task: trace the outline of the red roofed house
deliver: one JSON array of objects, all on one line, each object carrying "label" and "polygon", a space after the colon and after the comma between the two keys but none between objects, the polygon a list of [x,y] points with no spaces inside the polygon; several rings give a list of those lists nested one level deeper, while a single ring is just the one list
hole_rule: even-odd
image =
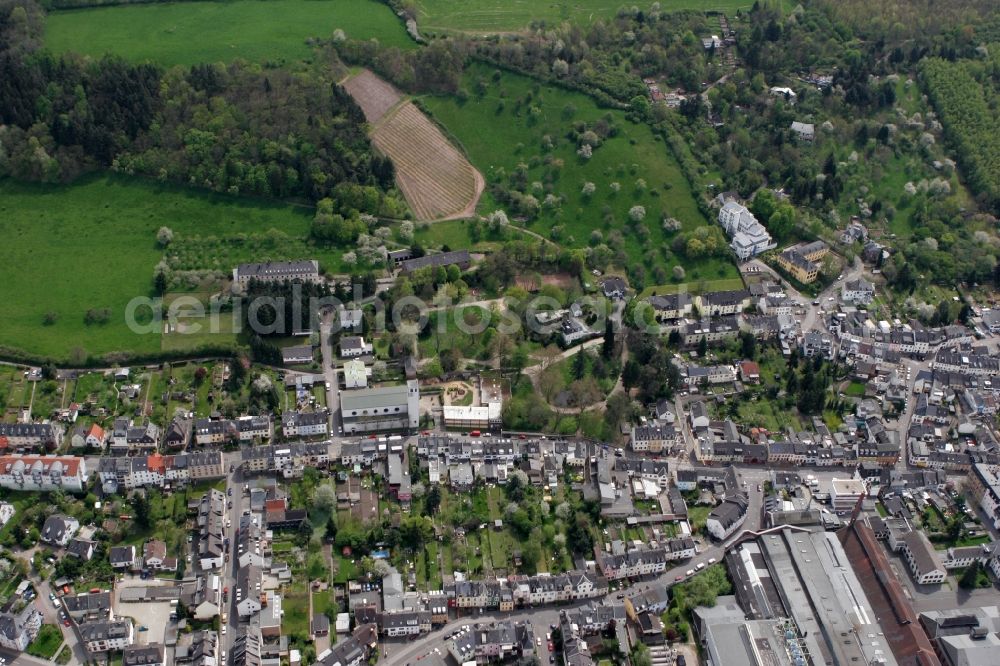
[{"label": "red roofed house", "polygon": [[87,446],[94,448],[103,448],[105,440],[105,432],[102,427],[95,423],[94,422],[86,432],[86,439],[85,439]]},{"label": "red roofed house", "polygon": [[742,382],[756,384],[760,382],[760,369],[757,363],[749,360],[744,360],[739,365],[740,375]]}]

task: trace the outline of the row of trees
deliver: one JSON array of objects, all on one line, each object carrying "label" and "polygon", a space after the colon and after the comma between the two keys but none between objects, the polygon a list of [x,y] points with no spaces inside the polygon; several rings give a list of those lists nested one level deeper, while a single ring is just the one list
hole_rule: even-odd
[{"label": "row of trees", "polygon": [[946,129],[949,139],[954,143],[971,188],[983,197],[985,203],[1000,212],[1000,123],[997,118],[996,107],[997,99],[989,100],[990,89],[983,86],[974,78],[964,63],[956,63],[933,57],[923,62],[921,73],[930,97]]}]

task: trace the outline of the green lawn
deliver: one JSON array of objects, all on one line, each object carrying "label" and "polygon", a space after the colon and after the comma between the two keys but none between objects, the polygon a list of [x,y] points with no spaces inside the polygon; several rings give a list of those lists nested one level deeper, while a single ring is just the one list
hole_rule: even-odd
[{"label": "green lawn", "polygon": [[[77,347],[95,356],[118,350],[153,354],[161,349],[161,332],[138,334],[126,327],[124,313],[130,298],[151,296],[153,270],[164,254],[155,241],[158,228],[168,225],[174,232],[175,242],[207,237],[228,238],[240,233],[266,237],[283,235],[265,233],[275,228],[294,240],[307,237],[312,209],[209,194],[124,178],[94,177],[69,186],[31,185],[0,179],[0,235],[4,240],[4,260],[0,267],[0,345],[66,360]],[[228,251],[217,270],[229,272],[232,263],[254,259],[290,259],[304,256],[284,256],[281,248],[259,252],[247,248]],[[311,248],[301,239],[295,251],[318,259],[326,270],[341,269],[339,250]],[[84,316],[90,308],[110,308],[108,323],[85,325]],[[193,348],[206,341],[204,336],[182,336],[170,341],[170,348]],[[57,317],[53,325],[42,324],[49,311]],[[215,337],[224,344],[233,338],[225,332]],[[210,269],[215,254],[205,253],[204,261]]]},{"label": "green lawn", "polygon": [[377,38],[382,44],[404,48],[415,46],[401,22],[385,4],[372,0],[237,0],[230,2],[189,2],[131,5],[51,12],[47,18],[45,44],[55,52],[73,51],[97,57],[111,52],[133,61],[153,61],[166,65],[227,61],[240,58],[255,62],[279,63],[304,59],[310,55],[307,38],[329,38],[336,29],[342,29],[348,37],[360,39]]},{"label": "green lawn", "polygon": [[28,646],[27,651],[29,655],[45,659],[52,659],[56,652],[63,642],[62,634],[60,630],[56,625],[43,624],[35,640]]},{"label": "green lawn", "polygon": [[283,612],[282,627],[283,633],[293,636],[309,637],[309,596],[310,592],[306,587],[305,583],[296,583],[282,593],[282,606]]},{"label": "green lawn", "polygon": [[847,396],[860,398],[864,396],[865,392],[865,384],[859,381],[852,381],[844,390],[844,394]]},{"label": "green lawn", "polygon": [[[452,0],[423,0],[416,5],[419,9],[418,21],[422,31],[455,30],[474,32],[516,31],[528,27],[532,21],[544,21],[550,24],[557,24],[566,21],[589,24],[599,19],[612,19],[623,3],[606,0],[576,0],[572,2],[533,2],[529,0],[466,0],[459,2]],[[753,3],[746,0],[661,0],[660,5],[663,11],[673,11],[685,9],[706,10],[722,10],[732,13],[738,8],[749,9]],[[647,10],[651,2],[639,3],[640,9]]]},{"label": "green lawn", "polygon": [[[665,213],[681,221],[683,230],[690,230],[707,224],[677,163],[664,142],[657,140],[648,125],[631,123],[622,112],[600,109],[589,96],[540,84],[527,77],[504,73],[496,79],[492,68],[477,64],[467,69],[463,85],[468,91],[485,90],[481,96],[473,91],[465,102],[454,96],[422,97],[422,105],[449,131],[490,184],[508,178],[523,163],[528,191],[541,201],[550,193],[563,200],[556,208],[542,208],[538,219],[528,224],[529,229],[548,237],[554,227],[562,227],[555,242],[571,247],[587,247],[593,230],[600,231],[606,239],[613,230],[624,234],[623,248],[630,262],[644,262],[648,250],[654,251],[647,268],[666,264],[661,249],[668,246],[675,232],[664,232],[660,218]],[[585,122],[591,125],[605,118],[618,130],[593,151],[593,157],[586,161],[577,155],[577,143],[567,137],[574,123]],[[694,263],[671,257],[666,265],[685,264],[688,281],[737,277],[734,264],[711,259]],[[642,224],[650,231],[647,238],[626,230],[629,209],[636,204],[645,207],[646,214]],[[501,207],[490,194],[489,184],[478,209],[482,215]],[[589,198],[581,192],[585,182],[594,183],[596,190]],[[610,184],[618,183],[620,189],[616,194]],[[553,144],[549,150],[542,145],[546,140]],[[551,182],[551,192],[543,188]]]},{"label": "green lawn", "polygon": [[740,277],[714,280],[702,280],[698,282],[687,282],[672,284],[648,286],[640,295],[640,299],[655,295],[666,295],[678,293],[684,290],[691,294],[700,294],[718,291],[731,291],[744,289],[745,285]]},{"label": "green lawn", "polygon": [[695,506],[693,505],[688,508],[688,521],[693,533],[697,531],[706,524],[708,515],[712,509],[711,507],[703,506]]}]

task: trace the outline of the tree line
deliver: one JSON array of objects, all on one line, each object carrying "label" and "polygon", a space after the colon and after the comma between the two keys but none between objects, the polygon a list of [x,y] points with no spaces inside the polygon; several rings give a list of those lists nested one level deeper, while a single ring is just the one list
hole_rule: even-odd
[{"label": "tree line", "polygon": [[392,164],[374,151],[364,131],[364,116],[352,99],[333,79],[337,67],[328,60],[304,71],[262,70],[239,61],[228,65],[202,64],[165,70],[153,64],[135,64],[110,56],[94,60],[72,54],[54,55],[40,48],[45,15],[34,0],[0,0],[0,174],[31,181],[68,182],[84,173],[104,168],[227,193],[315,201],[330,196],[337,183],[346,182],[388,190],[395,186]]}]

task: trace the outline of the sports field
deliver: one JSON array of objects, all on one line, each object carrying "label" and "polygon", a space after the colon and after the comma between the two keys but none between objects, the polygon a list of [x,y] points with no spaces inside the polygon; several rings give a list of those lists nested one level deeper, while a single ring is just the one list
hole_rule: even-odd
[{"label": "sports field", "polygon": [[[613,17],[620,7],[632,5],[614,0],[574,0],[570,2],[556,2],[545,0],[418,0],[419,15],[418,22],[422,31],[449,30],[475,32],[494,32],[517,31],[528,27],[532,21],[544,21],[550,24],[556,24],[567,21],[583,24],[589,24],[598,19],[607,19]],[[661,0],[657,3],[664,12],[680,10],[717,10],[731,12],[739,8],[750,8],[754,2],[746,0]],[[635,3],[641,10],[648,11],[653,2]]]},{"label": "sports field", "polygon": [[[26,185],[7,180],[0,181],[0,235],[4,240],[4,261],[0,263],[0,345],[65,359],[78,347],[94,355],[115,351],[157,352],[161,347],[161,335],[135,335],[124,323],[125,306],[133,297],[151,295],[153,270],[164,254],[155,238],[161,225],[173,229],[176,244],[197,237],[235,238],[238,233],[262,237],[286,235],[329,270],[340,268],[338,250],[310,250],[305,241],[313,210],[205,194],[123,178],[91,178],[71,186]],[[84,323],[88,309],[111,309],[107,323]],[[244,261],[250,259],[236,252],[225,261]],[[171,349],[183,348],[187,340],[173,339]],[[190,340],[191,346],[211,342],[203,337]],[[55,323],[45,324],[46,313],[54,314]],[[232,270],[228,263],[217,270]]]},{"label": "sports field", "polygon": [[[501,207],[490,194],[490,186],[502,174],[506,183],[516,171],[524,170],[523,179],[539,202],[551,193],[562,201],[555,207],[542,206],[539,218],[527,227],[548,237],[557,228],[555,242],[572,247],[586,247],[596,229],[606,238],[616,230],[624,235],[623,247],[630,261],[645,262],[647,252],[668,246],[672,237],[662,229],[661,216],[665,213],[681,222],[685,232],[707,224],[677,163],[663,141],[657,140],[648,126],[629,122],[621,112],[601,109],[587,95],[538,84],[532,79],[504,72],[497,81],[493,68],[473,65],[466,73],[465,89],[486,88],[482,97],[473,94],[464,102],[454,97],[423,97],[422,103],[460,143],[476,168],[485,176],[488,185],[478,209],[481,216]],[[576,122],[592,123],[608,117],[618,132],[597,147],[588,161],[577,155],[577,144],[566,136]],[[689,280],[737,277],[737,271],[730,261],[710,259],[689,263],[678,258],[669,262],[686,265]],[[639,204],[647,211],[642,223],[650,231],[646,239],[626,230],[629,210]],[[594,183],[594,191],[589,197],[583,193],[584,183]],[[532,99],[518,107],[518,100],[527,100],[529,93]]]},{"label": "sports field", "polygon": [[73,51],[97,57],[111,52],[132,61],[152,61],[166,65],[229,61],[240,58],[250,61],[279,63],[300,60],[309,56],[310,49],[305,40],[312,37],[328,38],[339,28],[350,38],[363,39],[377,38],[382,44],[404,48],[415,47],[401,22],[386,5],[374,0],[235,0],[231,2],[189,2],[131,5],[50,12],[46,22],[45,44],[55,52]]}]

